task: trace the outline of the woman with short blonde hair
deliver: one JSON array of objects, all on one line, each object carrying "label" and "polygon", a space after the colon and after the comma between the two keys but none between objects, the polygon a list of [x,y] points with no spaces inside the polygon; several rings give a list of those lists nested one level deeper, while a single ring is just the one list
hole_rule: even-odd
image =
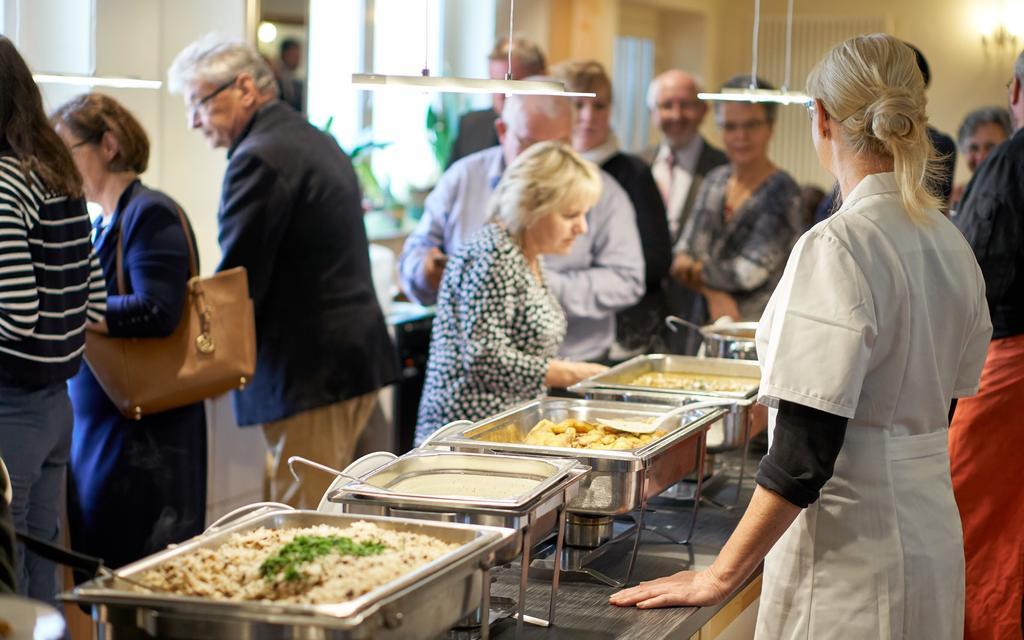
[{"label": "woman with short blonde hair", "polygon": [[419,444],[438,428],[456,419],[479,420],[542,394],[546,387],[566,387],[604,369],[599,365],[554,359],[566,334],[566,317],[548,287],[540,256],[547,254],[567,255],[577,236],[587,232],[586,214],[600,196],[601,181],[597,168],[577,155],[570,147],[558,142],[541,142],[528,147],[506,170],[489,203],[490,221],[450,260],[445,268],[437,303],[425,383],[419,410],[416,438]]},{"label": "woman with short blonde hair", "polygon": [[754,496],[738,527],[713,564],[705,571],[680,573],[614,594],[612,604],[648,607],[717,603],[741,585],[763,560],[764,569],[756,638],[784,639],[841,637],[845,639],[960,638],[964,619],[964,560],[960,522],[951,489],[946,417],[952,398],[975,394],[991,330],[980,269],[962,235],[937,208],[935,198],[922,186],[935,157],[926,133],[924,86],[911,49],[893,36],[878,34],[849,39],[830,51],[811,74],[807,90],[813,98],[811,134],[821,165],[836,177],[844,200],[838,212],[806,233],[796,244],[757,330],[757,348],[762,367],[759,401],[770,406],[770,448],[759,468]]}]

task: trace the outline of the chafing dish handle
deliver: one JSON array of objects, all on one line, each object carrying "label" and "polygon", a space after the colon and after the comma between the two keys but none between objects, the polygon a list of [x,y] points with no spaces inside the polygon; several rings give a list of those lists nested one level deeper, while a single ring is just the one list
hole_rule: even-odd
[{"label": "chafing dish handle", "polygon": [[436,430],[421,444],[419,448],[424,449],[428,448],[437,449],[445,448],[444,446],[431,444],[435,441],[439,439],[451,432],[463,427],[472,425],[474,422],[467,420],[456,420]]},{"label": "chafing dish handle", "polygon": [[204,531],[201,535],[205,536],[215,532],[220,529],[229,524],[234,524],[257,517],[270,510],[278,509],[293,510],[292,506],[286,504],[275,502],[257,502],[234,509],[218,519],[208,527]]},{"label": "chafing dish handle", "polygon": [[[343,471],[343,477],[348,476],[357,478],[369,473],[373,472],[390,462],[398,458],[395,454],[385,451],[377,451],[365,455],[352,462]],[[379,462],[375,461],[380,458]]]}]

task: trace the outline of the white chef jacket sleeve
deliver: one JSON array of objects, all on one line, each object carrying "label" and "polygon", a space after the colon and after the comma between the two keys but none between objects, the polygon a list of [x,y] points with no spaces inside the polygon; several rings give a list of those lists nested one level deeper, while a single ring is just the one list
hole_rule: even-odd
[{"label": "white chef jacket sleeve", "polygon": [[958,398],[972,396],[978,392],[981,373],[986,359],[992,333],[992,325],[985,290],[985,283],[981,268],[977,268],[977,275],[979,296],[974,316],[975,320],[970,333],[966,336],[957,371],[953,395]]},{"label": "white chef jacket sleeve", "polygon": [[862,269],[847,247],[836,238],[813,230],[803,236],[795,247],[774,295],[767,353],[762,362],[762,376],[759,401],[770,406],[777,406],[779,400],[785,400],[847,418],[854,416],[877,334],[875,307],[871,289]]}]

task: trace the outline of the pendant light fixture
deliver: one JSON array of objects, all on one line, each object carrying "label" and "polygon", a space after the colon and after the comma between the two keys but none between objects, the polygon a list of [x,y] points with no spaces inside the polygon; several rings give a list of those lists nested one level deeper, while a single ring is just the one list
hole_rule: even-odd
[{"label": "pendant light fixture", "polygon": [[118,77],[109,77],[85,75],[45,73],[34,74],[33,78],[37,84],[57,84],[96,87],[115,88],[158,89],[162,86],[162,82],[157,80],[144,80],[136,78]]},{"label": "pendant light fixture", "polygon": [[708,92],[698,93],[698,98],[707,101],[737,101],[742,102],[808,105],[812,99],[804,93],[790,91],[792,47],[793,13],[794,0],[788,0],[784,81],[780,90],[761,89],[757,87],[758,53],[758,46],[760,19],[760,0],[754,0],[754,12],[751,79],[750,86],[746,88],[725,88],[716,93]]},{"label": "pendant light fixture", "polygon": [[368,74],[356,73],[352,74],[352,85],[359,89],[375,91],[380,90],[413,90],[424,92],[470,93],[483,94],[503,93],[507,95],[545,95],[565,97],[596,97],[595,93],[566,91],[563,83],[555,80],[513,80],[511,71],[512,63],[514,0],[510,4],[508,51],[508,65],[504,80],[498,80],[457,77],[431,76],[429,68],[429,50],[427,44],[429,33],[429,0],[424,0],[425,11],[424,64],[419,76],[385,74]]}]

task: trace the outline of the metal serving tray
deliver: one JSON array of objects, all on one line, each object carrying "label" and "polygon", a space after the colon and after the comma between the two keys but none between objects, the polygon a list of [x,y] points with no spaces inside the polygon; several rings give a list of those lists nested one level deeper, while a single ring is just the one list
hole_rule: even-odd
[{"label": "metal serving tray", "polygon": [[266,601],[236,602],[144,591],[116,578],[95,578],[61,597],[65,600],[91,605],[99,638],[165,638],[169,639],[228,638],[355,640],[362,638],[432,640],[479,607],[487,614],[489,591],[489,568],[513,541],[514,531],[489,527],[301,511],[281,510],[239,522],[210,535],[203,535],[119,569],[119,575],[134,580],[150,569],[199,548],[216,548],[234,534],[248,532],[261,527],[274,529],[307,527],[321,524],[344,527],[355,521],[369,521],[384,529],[417,532],[460,545],[457,549],[358,598],[344,602],[316,605],[283,604]]},{"label": "metal serving tray", "polygon": [[[513,544],[505,546],[505,553],[496,559],[499,564],[510,562],[523,552],[523,539],[538,543],[558,526],[558,516],[579,493],[581,480],[590,469],[573,459],[414,450],[403,456],[384,463],[379,468],[369,471],[358,461],[345,471],[350,475],[353,467],[363,466],[362,484],[353,483],[339,477],[327,492],[327,504],[321,503],[320,511],[398,517],[509,528],[517,532]],[[450,470],[463,469],[493,472],[499,475],[510,475],[517,472],[545,479],[539,486],[513,501],[491,500],[395,493],[386,490],[386,486],[410,475],[438,469]],[[387,454],[369,454],[379,460]]]},{"label": "metal serving tray", "polygon": [[[606,371],[583,381],[570,388],[573,393],[582,393],[593,388],[603,388],[660,393],[674,393],[694,396],[752,400],[756,399],[760,377],[760,367],[756,361],[719,358],[701,358],[690,356],[651,354],[637,356]],[[753,381],[752,389],[747,392],[722,392],[677,390],[637,385],[631,383],[636,377],[651,372],[666,372],[703,375],[716,375],[749,378]]]},{"label": "metal serving tray", "polygon": [[[457,511],[463,508],[478,510],[488,509],[522,511],[541,497],[548,494],[553,485],[560,484],[578,464],[575,459],[542,458],[518,456],[494,456],[470,453],[459,453],[440,451],[415,450],[386,462],[374,470],[360,475],[361,483],[346,482],[343,477],[333,484],[339,492],[382,501],[400,508],[435,508],[444,511]],[[404,493],[393,488],[400,483],[411,478],[440,474],[452,476],[465,473],[484,474],[498,478],[529,478],[537,481],[537,485],[525,493],[509,498],[468,497],[448,495],[426,495],[422,493]],[[351,467],[344,472],[352,476]]]},{"label": "metal serving tray", "polygon": [[571,457],[590,467],[591,471],[582,481],[579,495],[569,503],[568,511],[572,513],[603,516],[627,514],[695,470],[701,461],[706,430],[728,411],[723,408],[704,408],[681,414],[670,424],[666,425],[667,435],[635,450],[594,450],[539,446],[524,443],[525,436],[542,418],[557,422],[569,418],[591,421],[596,418],[629,419],[662,417],[673,409],[665,404],[635,404],[564,398],[541,397],[478,423],[453,423],[435,433],[427,444],[449,448],[453,451]]}]

